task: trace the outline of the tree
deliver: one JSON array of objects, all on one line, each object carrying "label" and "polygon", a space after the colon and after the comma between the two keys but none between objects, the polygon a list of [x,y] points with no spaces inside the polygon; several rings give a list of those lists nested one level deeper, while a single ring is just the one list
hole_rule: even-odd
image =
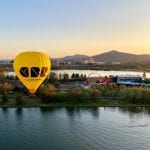
[{"label": "tree", "polygon": [[54,85],[48,84],[46,86],[40,89],[40,93],[46,94],[47,95],[57,92],[58,90]]},{"label": "tree", "polygon": [[5,72],[4,69],[0,68],[0,81],[4,81],[3,80],[5,76]]},{"label": "tree", "polygon": [[45,87],[40,89],[40,93],[39,91],[41,102],[44,103],[51,103],[49,102],[53,101],[53,94],[54,94],[59,90],[52,85],[49,84]]},{"label": "tree", "polygon": [[62,80],[63,78],[63,77],[62,73],[59,73],[59,80]]},{"label": "tree", "polygon": [[72,80],[73,79],[75,78],[75,74],[74,72],[71,76]]},{"label": "tree", "polygon": [[88,79],[87,78],[86,74],[84,74],[84,80]]},{"label": "tree", "polygon": [[2,104],[4,104],[9,101],[8,100],[7,92],[12,89],[12,85],[8,83],[4,83],[1,85],[2,95]]},{"label": "tree", "polygon": [[80,76],[80,80],[83,81],[84,79],[84,75],[82,73]]},{"label": "tree", "polygon": [[21,93],[17,93],[16,96],[15,104],[17,105],[17,106],[22,104],[23,103],[22,98],[22,94]]},{"label": "tree", "polygon": [[52,72],[51,73],[49,77],[49,81],[52,83],[58,80],[57,75],[56,73]]},{"label": "tree", "polygon": [[64,81],[69,81],[69,74],[65,73],[63,75]]},{"label": "tree", "polygon": [[76,80],[80,79],[78,78],[80,77],[78,73],[76,73],[75,76]]},{"label": "tree", "polygon": [[143,74],[143,78],[146,78],[146,72],[144,70]]},{"label": "tree", "polygon": [[12,85],[9,83],[6,83],[2,84],[2,89],[4,93],[5,93],[12,89]]},{"label": "tree", "polygon": [[2,104],[6,104],[4,103],[8,102],[8,98],[6,93],[2,93]]}]

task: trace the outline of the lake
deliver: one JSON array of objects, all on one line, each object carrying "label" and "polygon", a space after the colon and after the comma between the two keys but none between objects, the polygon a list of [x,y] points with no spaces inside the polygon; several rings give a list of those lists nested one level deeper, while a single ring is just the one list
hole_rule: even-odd
[{"label": "lake", "polygon": [[[94,70],[52,70],[53,73],[54,71],[57,75],[61,74],[68,73],[70,77],[73,73],[86,74],[88,76],[92,75],[95,76],[104,76],[108,75],[106,76],[113,75],[138,75],[143,76],[143,72],[129,71],[110,71]],[[13,72],[8,72],[5,74],[10,75],[15,75],[15,73]],[[146,77],[149,78],[150,78],[150,72],[146,72]]]},{"label": "lake", "polygon": [[27,150],[25,149],[32,150],[73,150],[131,150],[146,150],[150,149],[150,108],[138,107],[84,107],[62,107],[57,108],[0,108],[0,149],[3,150],[7,149],[16,150]]}]

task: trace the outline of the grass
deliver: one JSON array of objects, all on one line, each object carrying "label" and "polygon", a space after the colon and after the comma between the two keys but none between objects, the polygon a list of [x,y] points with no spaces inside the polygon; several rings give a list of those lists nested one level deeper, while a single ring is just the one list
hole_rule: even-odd
[{"label": "grass", "polygon": [[16,99],[9,99],[8,103],[4,104],[4,105],[0,103],[0,107],[63,107],[78,106],[82,107],[86,106],[86,107],[90,106],[105,107],[114,107],[131,106],[150,106],[150,105],[142,104],[131,104],[126,101],[122,100],[107,99],[103,99],[99,100],[96,102],[92,102],[92,101],[84,103],[68,103],[64,102],[58,103],[46,103],[48,104],[41,103],[41,100],[37,98],[38,99],[23,99],[23,103],[20,105],[16,105],[15,100]]},{"label": "grass", "polygon": [[[8,99],[15,99],[16,97],[16,93],[7,93]],[[0,99],[2,99],[2,94],[0,94]]]}]

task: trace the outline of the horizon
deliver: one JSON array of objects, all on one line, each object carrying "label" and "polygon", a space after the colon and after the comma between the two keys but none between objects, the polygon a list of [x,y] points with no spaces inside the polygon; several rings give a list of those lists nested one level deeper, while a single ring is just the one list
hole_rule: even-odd
[{"label": "horizon", "polygon": [[150,37],[149,33],[150,31],[149,25],[150,21],[149,15],[150,11],[150,1],[144,0],[137,0],[133,1],[129,0],[124,1],[116,0],[101,0],[103,1],[95,0],[84,0],[82,1],[78,0],[74,1],[64,0],[54,0],[50,1],[46,0],[36,0],[28,1],[30,0],[23,1],[16,0],[12,1],[2,1],[0,7],[0,16],[1,20],[0,29],[1,34],[0,39],[1,48],[0,54],[0,58],[7,59],[14,58],[19,53],[25,50],[40,50],[54,58],[58,58],[79,53],[79,54],[88,55],[90,56],[106,52],[109,50],[114,49],[122,50],[121,52],[136,54],[150,54],[150,45],[149,41]]},{"label": "horizon", "polygon": [[[90,57],[92,57],[96,55],[101,55],[105,53],[108,53],[113,51],[121,53],[124,53],[136,55],[150,55],[150,54],[141,54],[129,53],[118,50],[109,50],[98,54],[92,55],[88,55],[79,53],[68,55],[67,55],[60,57],[51,57],[48,55],[50,59],[57,59],[66,57],[71,56],[80,55],[84,55]],[[16,56],[13,58],[3,58],[5,59],[1,58],[0,59],[1,60],[3,60],[1,61],[6,60],[13,60]],[[42,51],[41,50],[41,52],[42,52]]]}]

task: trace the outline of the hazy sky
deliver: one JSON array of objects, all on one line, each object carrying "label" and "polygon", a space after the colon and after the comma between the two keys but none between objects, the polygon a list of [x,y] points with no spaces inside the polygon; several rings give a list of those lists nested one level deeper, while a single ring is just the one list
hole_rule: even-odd
[{"label": "hazy sky", "polygon": [[89,56],[116,49],[125,52],[135,53],[139,54],[144,53],[150,54],[150,0],[1,0],[0,3],[0,59],[7,58],[13,58],[16,54],[25,50],[41,50],[53,57],[60,57],[66,55],[72,55],[77,53],[89,55]]}]

